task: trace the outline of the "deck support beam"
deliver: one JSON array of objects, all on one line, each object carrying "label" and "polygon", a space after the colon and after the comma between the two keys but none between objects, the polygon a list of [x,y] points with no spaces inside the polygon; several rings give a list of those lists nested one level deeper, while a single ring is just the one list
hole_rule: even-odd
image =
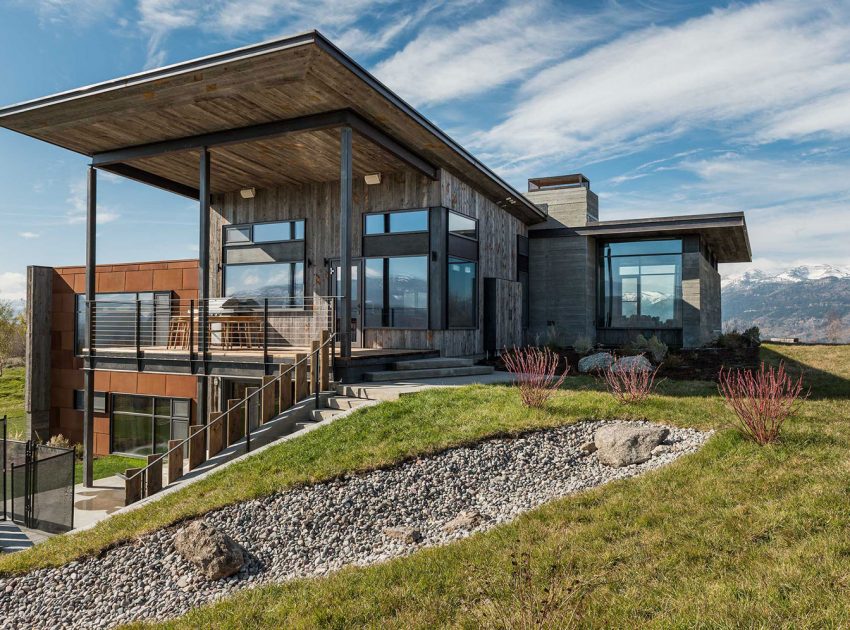
[{"label": "deck support beam", "polygon": [[345,126],[340,131],[340,267],[342,294],[340,300],[340,355],[344,358],[351,358],[351,334],[352,280],[351,267],[352,263],[351,240],[351,220],[353,200],[352,195],[352,128]]},{"label": "deck support beam", "polygon": [[[209,298],[210,222],[210,154],[207,147],[202,147],[200,154],[199,181],[199,272],[198,295],[198,350],[201,367],[201,373],[198,378],[197,405],[197,418],[201,421],[205,421],[208,417],[209,379],[208,374],[208,338],[209,328],[208,324]],[[190,349],[192,341],[190,338]]]},{"label": "deck support beam", "polygon": [[85,336],[89,354],[86,359],[84,375],[85,402],[83,426],[83,486],[89,488],[93,486],[94,410],[94,368],[92,358],[94,351],[94,303],[96,296],[96,216],[97,194],[97,171],[93,166],[89,166],[87,176],[86,259],[85,284],[86,308],[86,327]]}]

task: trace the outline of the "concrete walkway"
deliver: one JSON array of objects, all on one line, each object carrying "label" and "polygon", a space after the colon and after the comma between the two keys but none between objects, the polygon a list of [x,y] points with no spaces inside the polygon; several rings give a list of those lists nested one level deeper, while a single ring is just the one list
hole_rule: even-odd
[{"label": "concrete walkway", "polygon": [[514,376],[507,372],[496,371],[490,374],[440,378],[402,380],[387,382],[365,382],[340,386],[338,390],[340,394],[371,400],[387,401],[396,400],[401,396],[414,393],[431,388],[458,387],[479,384],[509,384],[513,382]]}]

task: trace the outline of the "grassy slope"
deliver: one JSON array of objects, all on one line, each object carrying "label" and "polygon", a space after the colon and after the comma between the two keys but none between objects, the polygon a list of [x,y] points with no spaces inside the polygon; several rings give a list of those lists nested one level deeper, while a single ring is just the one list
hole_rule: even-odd
[{"label": "grassy slope", "polygon": [[[122,473],[129,468],[144,466],[147,462],[140,458],[122,456],[120,455],[109,455],[95,458],[93,464],[93,478],[96,480],[112,476],[118,473]],[[77,461],[75,465],[75,483],[82,483],[82,461]]]},{"label": "grassy slope", "polygon": [[[849,625],[850,547],[850,347],[765,347],[764,358],[774,362],[784,355],[796,369],[806,365],[813,396],[787,426],[783,444],[762,448],[744,441],[731,431],[722,431],[701,451],[662,470],[549,504],[491,532],[374,567],[345,570],[329,577],[245,591],[222,603],[196,610],[166,627],[348,627],[362,625],[403,628],[443,626],[486,627],[624,627],[634,625],[661,627],[832,627]],[[710,385],[671,385],[639,413],[681,424],[720,426],[726,417]],[[586,415],[609,416],[617,412],[599,395],[565,393],[547,415],[529,414],[529,421],[540,424]],[[485,394],[473,389],[475,399],[513,424],[521,420],[511,394]],[[432,393],[415,404],[436,403],[444,394]]]},{"label": "grassy slope", "polygon": [[19,367],[5,369],[0,379],[0,418],[6,415],[9,421],[8,430],[10,437],[16,433],[24,431],[25,425],[24,398],[24,367]]},{"label": "grassy slope", "polygon": [[[608,418],[626,414],[608,395],[596,390],[595,380],[581,377],[567,380],[572,390],[559,395],[546,411],[528,411],[519,404],[515,391],[510,388],[478,386],[454,390],[430,391],[403,398],[399,401],[361,410],[342,420],[290,442],[284,443],[266,451],[263,456],[234,465],[192,486],[132,512],[115,516],[84,532],[54,538],[27,551],[0,557],[0,574],[23,572],[36,567],[61,564],[85,554],[96,553],[113,544],[226,504],[268,494],[282,488],[331,478],[350,471],[361,471],[383,466],[414,456],[481,439],[486,436],[566,423],[586,418]],[[634,416],[708,427],[722,410],[718,400],[707,398],[713,390],[710,384],[664,383],[664,391],[669,394],[628,411]]]}]

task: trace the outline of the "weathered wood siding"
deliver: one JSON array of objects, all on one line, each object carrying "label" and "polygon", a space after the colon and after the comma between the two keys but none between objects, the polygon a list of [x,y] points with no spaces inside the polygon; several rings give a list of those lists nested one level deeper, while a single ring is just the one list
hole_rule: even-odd
[{"label": "weathered wood siding", "polygon": [[[383,328],[369,329],[364,332],[365,347],[389,348],[437,349],[447,356],[483,354],[483,278],[488,277],[516,280],[516,239],[518,234],[526,235],[526,226],[448,171],[442,171],[439,181],[432,181],[412,171],[385,173],[381,184],[367,187],[361,178],[355,178],[353,185],[352,256],[360,257],[363,228],[363,213],[388,210],[422,208],[442,205],[479,220],[480,257],[479,264],[479,325],[477,330],[410,330]],[[222,227],[227,224],[279,220],[306,219],[305,237],[308,263],[305,272],[305,296],[322,296],[332,294],[334,289],[328,286],[328,260],[339,256],[339,183],[335,181],[317,184],[291,185],[257,190],[254,199],[242,199],[238,192],[214,196],[211,211],[210,291],[213,296],[221,296]]]},{"label": "weathered wood siding", "polygon": [[26,336],[25,408],[26,414],[26,439],[40,439],[46,441],[50,435],[51,369],[51,328],[53,305],[52,293],[53,289],[53,268],[30,265],[27,269]]}]

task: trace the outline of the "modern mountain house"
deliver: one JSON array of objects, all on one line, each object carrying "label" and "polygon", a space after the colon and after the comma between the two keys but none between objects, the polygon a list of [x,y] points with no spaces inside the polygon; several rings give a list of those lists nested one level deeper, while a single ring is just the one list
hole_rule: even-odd
[{"label": "modern mountain house", "polygon": [[[521,194],[317,32],[310,32],[129,76],[0,109],[0,126],[89,157],[86,266],[29,269],[27,402],[30,430],[42,436],[59,433],[84,443],[90,480],[90,455],[112,452],[157,453],[255,386],[330,342],[334,381],[365,380],[401,361],[429,360],[422,365],[451,365],[447,358],[477,359],[556,331],[568,343],[583,335],[607,345],[619,345],[638,334],[657,334],[671,345],[699,346],[720,332],[719,263],[751,260],[743,213],[600,222],[597,199],[584,175],[530,179],[526,194]],[[197,201],[200,223],[198,260],[99,265],[97,255],[97,184],[99,172],[122,176]]]}]

